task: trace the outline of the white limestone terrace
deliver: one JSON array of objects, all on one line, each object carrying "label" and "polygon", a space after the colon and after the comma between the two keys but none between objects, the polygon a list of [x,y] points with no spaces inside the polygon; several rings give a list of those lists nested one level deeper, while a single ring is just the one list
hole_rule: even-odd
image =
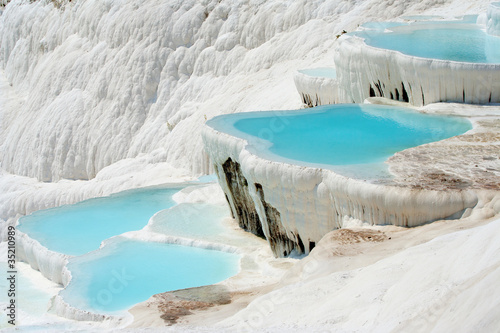
[{"label": "white limestone terrace", "polygon": [[[259,271],[273,269],[266,266],[273,264],[274,260],[269,250],[262,244],[264,241],[245,232],[233,224],[233,220],[229,218],[229,213],[220,187],[216,183],[201,184],[189,183],[190,186],[185,187],[174,195],[175,206],[161,211],[154,215],[143,229],[124,233],[117,236],[104,240],[98,250],[92,251],[92,255],[98,256],[100,251],[120,239],[125,239],[155,243],[173,244],[232,253],[237,253],[242,256],[240,264],[247,273],[260,274]],[[62,288],[66,288],[72,279],[72,274],[67,265],[74,256],[63,254],[47,249],[36,240],[23,233],[18,231],[17,239],[18,243],[18,259],[38,271],[46,278],[56,283]],[[85,310],[70,304],[59,292],[51,298],[48,306],[50,312],[62,318],[69,319],[105,328],[125,326],[132,322],[132,315],[125,310],[111,313]],[[235,275],[217,284],[220,287],[246,276],[240,271]],[[208,229],[206,225],[210,225],[212,232],[206,233]],[[218,224],[213,222],[219,218],[223,220]],[[178,224],[177,232],[174,224]],[[84,257],[90,254],[86,254],[79,257]]]},{"label": "white limestone terrace", "polygon": [[[200,131],[206,119],[220,114],[252,110],[300,108],[300,101],[291,79],[285,78],[293,68],[308,68],[327,64],[334,56],[332,35],[344,29],[351,31],[364,22],[375,20],[392,20],[403,14],[436,14],[450,16],[486,11],[489,0],[455,0],[410,2],[402,0],[329,1],[325,0],[286,2],[277,0],[261,1],[228,1],[210,0],[188,1],[70,1],[61,9],[53,6],[54,1],[36,1],[14,0],[4,12],[0,7],[0,49],[2,54],[0,80],[1,167],[0,174],[0,237],[4,239],[4,226],[14,224],[19,216],[41,209],[67,204],[132,188],[191,179],[203,172],[211,172],[201,141]],[[307,317],[303,323],[323,324],[322,329],[345,329],[347,314],[360,321],[368,305],[382,310],[396,320],[402,320],[393,310],[401,309],[401,303],[392,299],[374,303],[369,291],[380,288],[386,277],[375,272],[367,272],[362,282],[366,291],[352,303],[360,289],[355,285],[350,286],[351,295],[335,305],[345,311],[332,320],[331,304],[323,301],[326,294],[310,287],[293,302],[291,289],[282,290],[286,304],[298,305],[292,309],[280,306],[287,313],[278,316],[266,314],[266,320],[278,325]],[[498,175],[489,169],[498,169],[497,154],[480,154],[480,146],[497,149],[478,135],[475,140],[454,142],[473,147],[477,154],[463,167],[459,149],[452,151],[455,165],[441,157],[431,159],[465,179],[477,179],[477,191],[483,184],[498,185]],[[23,319],[21,324],[43,329],[70,331],[78,323],[61,319],[45,311],[46,302],[34,298],[32,292],[24,286],[18,299]],[[457,243],[447,252],[436,250],[447,257],[458,255],[462,271],[449,271],[439,256],[435,262],[442,274],[457,276],[473,270],[478,258],[472,255],[463,260],[462,253],[475,253],[479,245],[494,244],[495,240],[478,237],[473,244]],[[436,248],[430,248],[419,256],[419,263],[426,268],[410,271],[415,280],[402,280],[397,291],[401,299],[417,299],[406,291],[413,282],[424,280],[442,284],[443,278],[427,267],[429,257],[435,258]],[[37,292],[47,293],[48,280],[25,264],[18,263],[26,275],[33,275],[33,285]],[[469,296],[467,302],[455,302],[479,321],[484,319],[484,298],[472,305]],[[417,165],[401,165],[401,170],[416,180],[421,171]],[[489,300],[498,300],[498,287],[484,279]],[[404,313],[410,318],[426,316],[421,307],[417,306]],[[392,272],[400,263],[389,260],[379,266],[385,272]],[[309,284],[338,292],[323,280],[312,279]],[[442,177],[433,180],[436,187],[450,184]],[[415,152],[415,160],[426,158],[419,147]],[[468,281],[456,287],[474,291]],[[6,259],[6,246],[0,246],[1,257]],[[289,315],[291,310],[304,314],[293,318]],[[425,285],[421,290],[434,290],[434,285]],[[324,319],[313,315],[324,309]],[[373,327],[365,323],[362,329],[374,331]],[[477,161],[478,168],[470,169],[468,165]],[[402,262],[408,262],[406,253],[401,253]],[[342,271],[338,281],[344,283],[345,275]],[[329,267],[338,267],[337,257]],[[452,322],[459,328],[464,320]],[[419,298],[416,305],[424,304],[426,300]],[[495,132],[499,125],[487,125]],[[87,321],[81,330],[90,330]],[[279,326],[276,331],[292,328]],[[402,173],[396,180],[405,181]],[[204,21],[205,10],[210,14]]]},{"label": "white limestone terrace", "polygon": [[[456,60],[452,50],[442,57],[433,57],[434,46],[427,44],[420,47],[417,41],[409,43],[412,51],[402,50],[397,41],[388,47],[379,47],[381,37],[386,39],[385,45],[391,44],[386,37],[397,38],[401,35],[431,30],[438,31],[458,29],[458,34],[470,32],[482,33],[487,38],[495,38],[483,32],[483,26],[470,21],[470,16],[462,20],[443,22],[416,22],[409,24],[397,23],[393,26],[363,27],[359,31],[339,37],[335,57],[335,63],[339,88],[339,102],[360,102],[369,97],[383,97],[406,102],[416,106],[440,102],[454,102],[479,104],[500,102],[500,63],[497,59],[496,46],[489,46],[486,42],[482,47],[483,59],[463,60]],[[457,41],[458,48],[463,50],[481,48],[479,45],[465,46]],[[428,36],[428,42],[431,43],[436,36]],[[494,18],[494,12],[491,8],[488,15]],[[434,43],[439,46],[439,42]]]},{"label": "white limestone terrace", "polygon": [[295,85],[302,99],[303,103],[311,107],[328,104],[335,104],[338,100],[338,89],[336,77],[336,72],[334,68],[325,67],[316,68],[299,70],[294,73],[294,79]]},{"label": "white limestone terrace", "polygon": [[[339,66],[361,66],[365,70],[376,66],[375,72],[361,73],[354,67],[349,67],[350,72],[341,72],[338,77],[334,67],[322,67],[297,70],[294,74],[294,82],[304,104],[311,107],[327,104],[361,102],[364,98],[378,96],[411,103],[417,105],[445,101],[475,103],[488,103],[498,101],[495,93],[498,70],[498,64],[485,56],[484,62],[477,61],[466,62],[428,57],[413,57],[397,50],[386,49],[369,45],[351,40],[352,35],[365,39],[380,33],[394,32],[399,33],[411,30],[441,28],[445,24],[452,28],[465,29],[481,29],[485,27],[488,34],[495,36],[500,35],[500,2],[490,4],[487,12],[478,16],[470,15],[448,21],[437,15],[419,16],[403,16],[392,22],[366,22],[356,32],[349,34],[350,38],[338,47],[335,57],[335,63],[339,62]],[[450,75],[463,84],[463,88],[447,85],[445,78]],[[432,84],[438,74],[439,89],[432,87],[422,88]],[[360,58],[354,62],[349,52],[355,52]],[[361,50],[352,51],[350,43],[354,43]],[[421,45],[421,50],[427,50],[433,46]],[[425,72],[421,67],[430,67],[432,71]],[[432,78],[422,77],[421,73],[428,73]],[[416,83],[423,86],[419,89],[413,88]],[[417,70],[419,79],[413,78]],[[497,53],[486,50],[496,57]],[[347,32],[343,31],[337,38],[342,36]],[[494,48],[486,44],[485,48]],[[386,76],[384,67],[388,67]],[[437,70],[442,74],[433,73]],[[392,60],[396,61],[393,67]],[[396,80],[393,73],[396,72]]]},{"label": "white limestone terrace", "polygon": [[[327,169],[295,165],[271,160],[256,155],[248,148],[246,140],[221,132],[209,126],[205,126],[202,134],[207,152],[210,156],[233,213],[242,228],[266,238],[276,256],[285,256],[295,250],[300,253],[308,253],[325,234],[354,222],[374,225],[387,224],[410,227],[445,218],[459,218],[476,207],[483,192],[498,191],[500,180],[500,138],[498,134],[500,127],[500,113],[496,107],[463,106],[460,112],[456,111],[460,106],[436,104],[422,109],[423,112],[448,114],[455,113],[468,117],[474,124],[474,129],[463,135],[405,150],[388,159],[389,168],[395,178],[373,179],[369,181],[345,177]],[[370,102],[377,103],[391,101],[374,98]]]}]

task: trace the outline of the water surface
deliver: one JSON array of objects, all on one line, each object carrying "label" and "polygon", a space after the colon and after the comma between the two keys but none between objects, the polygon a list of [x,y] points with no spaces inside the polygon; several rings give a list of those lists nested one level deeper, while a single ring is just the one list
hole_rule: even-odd
[{"label": "water surface", "polygon": [[66,288],[60,293],[64,300],[71,306],[93,312],[106,313],[111,313],[127,309],[138,303],[146,300],[154,294],[175,290],[218,283],[236,274],[239,270],[239,255],[230,253],[185,246],[137,241],[118,237],[111,240],[101,249],[85,255],[71,258],[67,266],[71,273],[72,279]]},{"label": "water surface", "polygon": [[81,255],[99,248],[102,241],[116,235],[129,231],[142,229],[156,212],[171,207],[175,204],[171,196],[183,187],[166,188],[156,187],[125,191],[106,197],[92,199],[73,204],[45,210],[38,211],[21,219],[18,229],[38,241],[49,250],[70,255]]},{"label": "water surface", "polygon": [[461,134],[472,128],[469,121],[456,117],[422,114],[407,108],[376,105],[340,104],[316,107],[312,109],[293,111],[256,112],[226,115],[213,118],[206,124],[218,130],[248,140],[248,151],[265,158],[295,164],[335,169],[335,166],[367,165],[371,168],[375,163],[381,163],[398,151]]},{"label": "water surface", "polygon": [[317,68],[305,69],[299,70],[299,72],[306,75],[315,77],[330,78],[336,78],[336,71],[334,68],[326,67],[320,67],[322,68]]},{"label": "water surface", "polygon": [[391,28],[391,31],[375,30],[357,32],[356,35],[365,39],[366,44],[374,47],[398,51],[408,55],[426,58],[474,63],[486,63],[495,64],[500,63],[500,37],[487,34],[486,32],[474,24],[459,24],[452,22],[436,22],[431,24],[416,24]]}]

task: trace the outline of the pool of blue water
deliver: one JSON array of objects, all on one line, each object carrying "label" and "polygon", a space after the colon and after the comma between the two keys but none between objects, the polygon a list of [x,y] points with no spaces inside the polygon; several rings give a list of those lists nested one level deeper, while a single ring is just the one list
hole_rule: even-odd
[{"label": "pool of blue water", "polygon": [[432,20],[441,19],[441,17],[436,15],[411,15],[409,16],[402,16],[401,18],[406,20],[425,21]]},{"label": "pool of blue water", "polygon": [[156,212],[172,207],[175,203],[171,196],[183,187],[166,188],[154,187],[125,191],[111,196],[87,200],[73,205],[68,205],[36,212],[20,219],[18,229],[38,241],[49,250],[70,255],[81,255],[99,248],[102,241],[111,237],[128,231],[142,229]]},{"label": "pool of blue water", "polygon": [[67,303],[74,307],[94,312],[101,312],[111,313],[127,309],[157,293],[212,284],[222,281],[238,273],[239,269],[239,255],[235,254],[198,248],[150,242],[143,242],[118,237],[111,240],[100,250],[70,259],[67,266],[73,277],[68,285],[60,294]]},{"label": "pool of blue water", "polygon": [[336,78],[336,71],[334,68],[326,67],[321,67],[319,68],[315,68],[299,70],[299,72],[306,75],[315,77],[330,78]]},{"label": "pool of blue water", "polygon": [[345,104],[347,105],[328,105],[306,110],[292,111],[254,112],[218,116],[206,123],[214,129],[248,140],[247,149],[255,154],[268,159],[309,166],[317,166],[328,168],[340,165],[357,165],[379,163],[401,150],[461,134],[472,128],[471,123],[463,118],[423,114],[407,108],[377,105]]},{"label": "pool of blue water", "polygon": [[150,230],[172,236],[194,239],[205,239],[214,240],[227,231],[222,223],[222,220],[231,216],[227,206],[214,205],[203,203],[182,203],[169,209],[157,213],[149,225]]},{"label": "pool of blue water", "polygon": [[478,26],[474,24],[459,23],[451,22],[439,22],[433,23],[429,22],[409,25],[401,25],[396,27],[392,27],[391,31],[375,30],[355,32],[355,34],[365,39],[366,44],[374,47],[402,52],[404,54],[425,58],[474,63],[500,63],[500,37],[488,34]]},{"label": "pool of blue water", "polygon": [[[407,25],[407,23],[401,22],[392,22],[388,21],[381,22],[371,21],[365,23],[360,26],[363,28],[373,30],[378,30],[383,31],[386,29],[390,29],[395,27]],[[358,34],[358,32],[354,32],[356,33],[350,33],[353,34]]]}]

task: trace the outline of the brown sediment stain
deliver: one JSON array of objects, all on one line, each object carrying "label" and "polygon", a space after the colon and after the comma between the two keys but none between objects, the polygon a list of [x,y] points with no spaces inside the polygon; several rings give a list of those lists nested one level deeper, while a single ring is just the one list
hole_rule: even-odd
[{"label": "brown sediment stain", "polygon": [[215,306],[229,304],[231,303],[232,295],[225,286],[215,285],[207,286],[178,290],[154,295],[153,300],[150,304],[155,304],[161,314],[160,316],[164,321],[167,326],[175,324],[182,317],[193,314],[193,311],[207,309]]},{"label": "brown sediment stain", "polygon": [[456,177],[453,175],[442,172],[436,171],[432,171],[434,172],[424,173],[420,179],[420,184],[412,184],[411,187],[416,188],[420,188],[424,187],[428,189],[432,188],[435,189],[455,189],[457,190],[469,188],[471,184],[469,181]]},{"label": "brown sediment stain", "polygon": [[500,133],[499,133],[483,132],[485,133],[465,134],[457,137],[456,139],[460,141],[467,142],[485,143],[500,142]]},{"label": "brown sediment stain", "polygon": [[339,257],[357,255],[364,244],[375,243],[379,243],[391,240],[391,238],[385,233],[379,230],[368,229],[364,228],[354,228],[352,229],[340,229],[334,230],[325,235],[320,242],[319,248],[320,254],[316,253],[315,256],[332,257]]},{"label": "brown sediment stain", "polygon": [[388,236],[384,233],[378,230],[368,230],[343,229],[339,229],[328,233],[329,241],[334,242],[341,245],[351,244],[365,242],[382,242],[388,240]]},{"label": "brown sediment stain", "polygon": [[464,134],[445,140],[414,147],[397,153],[388,160],[391,172],[396,176],[393,180],[393,185],[419,189],[442,190],[484,189],[493,190],[500,190],[500,121],[493,119],[491,120],[482,120],[477,122],[478,126],[473,133]]}]

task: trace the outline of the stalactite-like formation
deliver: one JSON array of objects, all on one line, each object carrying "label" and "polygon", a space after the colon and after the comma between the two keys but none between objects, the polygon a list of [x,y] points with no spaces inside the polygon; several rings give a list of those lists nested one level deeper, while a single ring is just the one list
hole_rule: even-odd
[{"label": "stalactite-like formation", "polygon": [[421,58],[404,54],[400,52],[372,47],[368,45],[359,37],[350,36],[340,40],[335,58],[338,92],[337,103],[348,103],[352,102],[361,103],[368,97],[384,97],[418,106],[439,102],[453,102],[474,104],[495,103],[500,103],[500,64],[476,63],[471,63]]}]

